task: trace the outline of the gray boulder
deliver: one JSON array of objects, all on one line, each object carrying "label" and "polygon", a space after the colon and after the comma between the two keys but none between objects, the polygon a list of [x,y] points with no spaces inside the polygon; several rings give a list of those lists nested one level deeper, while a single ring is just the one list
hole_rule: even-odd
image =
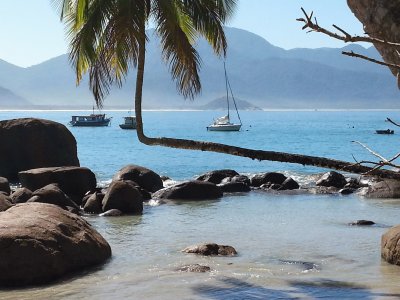
[{"label": "gray boulder", "polygon": [[55,184],[50,184],[46,186],[33,192],[31,198],[26,202],[35,202],[51,204],[56,205],[66,210],[68,206],[78,209],[80,208]]},{"label": "gray boulder", "polygon": [[183,252],[188,253],[192,253],[201,255],[206,256],[233,256],[237,255],[237,252],[232,246],[220,245],[213,243],[205,243],[207,244],[202,244],[190,246],[182,250]]},{"label": "gray boulder", "polygon": [[12,201],[14,204],[23,203],[27,202],[32,196],[32,191],[26,188],[18,188],[12,193],[10,197]]},{"label": "gray boulder", "polygon": [[83,167],[66,166],[62,167],[40,168],[19,172],[18,176],[22,185],[23,186],[33,191],[53,183],[58,184],[59,188],[79,205],[80,205],[83,197],[89,191],[94,191],[96,187],[96,178],[94,173],[90,169]]},{"label": "gray boulder", "polygon": [[115,181],[111,183],[111,184],[106,193],[102,202],[102,210],[105,212],[112,209],[117,209],[126,214],[141,214],[143,210],[143,199],[141,194],[139,190],[132,184],[126,181]]},{"label": "gray boulder", "polygon": [[128,165],[123,168],[114,176],[113,181],[129,180],[136,182],[139,186],[152,193],[157,191],[163,188],[163,182],[160,176],[153,171],[144,167],[135,165]]},{"label": "gray boulder", "polygon": [[44,167],[67,166],[79,166],[79,162],[77,154],[76,140],[68,129],[63,125],[52,121],[32,118],[25,118],[0,121],[0,141],[7,141],[2,143],[0,150],[0,155],[3,159],[0,165],[0,176],[6,177],[11,181],[18,181],[18,172],[26,170]]},{"label": "gray boulder", "polygon": [[80,271],[92,266],[102,263],[111,256],[111,248],[101,235],[82,218],[54,205],[39,203],[23,203],[12,207],[6,211],[0,213],[0,256],[4,259],[0,259],[0,286],[23,286],[47,283],[58,279],[71,272]]},{"label": "gray boulder", "polygon": [[161,190],[153,194],[153,198],[156,199],[184,200],[208,200],[215,199],[219,198],[223,196],[222,190],[214,184],[209,182],[203,181],[189,181],[181,183],[175,185]]},{"label": "gray boulder", "polygon": [[220,184],[225,178],[231,178],[235,176],[239,175],[236,171],[227,169],[223,169],[225,170],[216,170],[206,173],[202,175],[195,179],[197,180],[209,182],[216,184]]},{"label": "gray boulder", "polygon": [[387,179],[377,182],[370,182],[369,186],[365,188],[362,188],[359,193],[360,195],[369,198],[400,198],[400,181],[398,180],[396,180]]},{"label": "gray boulder", "polygon": [[280,190],[295,190],[300,188],[299,184],[292,178],[290,177],[284,181],[279,189]]},{"label": "gray boulder", "polygon": [[321,177],[316,183],[317,186],[332,187],[338,188],[340,189],[344,187],[347,183],[346,179],[343,175],[339,173],[334,171],[330,171],[321,176]]}]

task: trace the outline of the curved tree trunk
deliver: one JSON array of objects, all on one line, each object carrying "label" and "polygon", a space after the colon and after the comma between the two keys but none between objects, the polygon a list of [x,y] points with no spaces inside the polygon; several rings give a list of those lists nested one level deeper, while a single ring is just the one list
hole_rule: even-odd
[{"label": "curved tree trunk", "polygon": [[142,91],[144,79],[144,74],[146,43],[144,32],[145,28],[143,25],[143,36],[139,46],[135,100],[135,111],[137,123],[137,134],[139,141],[147,145],[156,145],[169,147],[173,148],[214,152],[227,154],[237,156],[247,157],[251,159],[260,161],[264,160],[298,164],[325,168],[352,173],[361,174],[371,172],[371,175],[376,175],[385,178],[391,178],[400,179],[400,173],[387,170],[372,170],[372,168],[348,162],[326,158],[280,152],[257,150],[250,149],[210,142],[198,141],[163,137],[155,138],[147,137],[144,133],[143,129],[142,108]]}]

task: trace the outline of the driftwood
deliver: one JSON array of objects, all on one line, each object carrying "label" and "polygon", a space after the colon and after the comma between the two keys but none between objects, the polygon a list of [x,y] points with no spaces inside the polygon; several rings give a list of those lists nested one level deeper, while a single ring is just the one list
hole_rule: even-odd
[{"label": "driftwood", "polygon": [[385,120],[391,123],[396,126],[400,127],[400,124],[398,123],[397,123],[389,118],[388,118]]}]

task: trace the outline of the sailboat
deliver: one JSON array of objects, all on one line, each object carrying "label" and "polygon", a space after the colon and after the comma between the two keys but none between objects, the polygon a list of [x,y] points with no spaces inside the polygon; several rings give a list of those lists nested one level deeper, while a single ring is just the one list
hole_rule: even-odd
[{"label": "sailboat", "polygon": [[[211,125],[207,126],[207,130],[210,131],[239,131],[241,128],[242,124],[235,100],[229,80],[227,74],[225,61],[224,63],[225,83],[226,87],[226,91],[227,111],[227,115],[218,118],[214,120],[214,121]],[[240,123],[238,124],[232,123],[230,120],[230,109],[229,92],[230,92],[233,103]]]}]

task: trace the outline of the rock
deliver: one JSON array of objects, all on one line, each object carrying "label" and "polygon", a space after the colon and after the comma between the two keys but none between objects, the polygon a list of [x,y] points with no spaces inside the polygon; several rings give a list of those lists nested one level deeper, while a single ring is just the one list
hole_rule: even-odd
[{"label": "rock", "polygon": [[13,206],[11,199],[11,198],[3,194],[0,194],[0,212],[6,211],[7,210]]},{"label": "rock", "polygon": [[205,256],[217,256],[215,255],[224,256],[233,256],[237,255],[237,253],[235,249],[231,246],[220,245],[213,243],[206,243],[208,244],[203,244],[190,246],[181,251],[186,253],[190,253],[199,254]]},{"label": "rock", "polygon": [[52,204],[59,206],[62,208],[66,209],[67,206],[74,207],[78,209],[80,208],[55,184],[50,184],[38,190],[37,190],[32,193],[32,197],[27,201],[30,202],[36,202]]},{"label": "rock", "polygon": [[52,121],[32,118],[26,118],[22,119],[17,119],[0,121],[0,140],[5,141],[0,148],[0,155],[3,159],[0,165],[0,176],[6,177],[11,181],[18,181],[18,172],[31,169],[44,167],[67,166],[79,166],[79,162],[77,154],[76,140],[68,129],[63,125]]},{"label": "rock", "polygon": [[359,180],[355,178],[347,178],[346,180],[347,182],[345,186],[343,187],[345,188],[349,188],[355,190],[361,187]]},{"label": "rock", "polygon": [[247,176],[243,175],[236,175],[238,176],[233,176],[235,177],[230,178],[230,182],[236,183],[239,182],[243,183],[249,186],[250,186],[250,180]]},{"label": "rock", "polygon": [[251,186],[256,187],[260,187],[261,185],[270,183],[271,184],[277,184],[282,185],[282,184],[287,178],[286,176],[280,173],[272,172],[267,172],[269,173],[258,174],[253,176],[250,180],[251,182],[250,181]]},{"label": "rock", "polygon": [[163,182],[160,176],[153,171],[144,167],[135,165],[128,165],[123,168],[114,176],[113,181],[124,180],[128,180],[136,182],[140,186],[146,190],[153,193],[163,188]]},{"label": "rock", "polygon": [[5,212],[0,213],[0,254],[4,259],[0,259],[0,286],[24,286],[34,284],[42,284],[56,280],[64,275],[74,271],[81,271],[88,267],[102,263],[111,256],[111,248],[104,238],[83,219],[78,216],[51,204],[35,203],[25,203],[16,205]]},{"label": "rock", "polygon": [[242,182],[229,182],[227,183],[223,183],[216,185],[225,193],[229,193],[244,192],[248,192],[250,191],[250,187],[246,184]]},{"label": "rock", "polygon": [[370,226],[375,224],[375,222],[367,220],[359,220],[349,223],[350,226]]},{"label": "rock", "polygon": [[111,184],[106,193],[102,202],[102,207],[103,211],[107,211],[111,209],[117,209],[127,214],[141,214],[143,210],[143,201],[142,196],[139,190],[133,185],[125,181],[115,181],[111,183]]},{"label": "rock", "polygon": [[298,183],[293,179],[290,177],[284,181],[279,189],[280,190],[292,190],[299,189],[300,187]]},{"label": "rock", "polygon": [[101,193],[94,193],[89,197],[84,206],[83,209],[85,212],[90,213],[98,214],[102,213],[102,201],[105,195]]},{"label": "rock", "polygon": [[25,171],[19,172],[18,176],[23,187],[25,187],[33,191],[43,187],[49,184],[56,183],[63,192],[65,193],[79,205],[80,205],[83,197],[88,191],[92,191],[96,189],[96,180],[95,175],[89,168],[69,166],[67,167],[57,167],[33,169]]},{"label": "rock", "polygon": [[32,196],[32,191],[26,188],[17,188],[14,193],[12,193],[10,197],[12,201],[14,204],[23,203],[27,202]]},{"label": "rock", "polygon": [[117,209],[111,209],[103,213],[99,214],[99,216],[110,217],[110,216],[114,217],[115,216],[119,216],[123,215],[122,211],[121,211]]},{"label": "rock", "polygon": [[195,179],[197,180],[209,182],[216,184],[220,184],[225,178],[230,178],[239,175],[236,171],[227,169],[225,170],[217,170],[206,173],[202,175]]},{"label": "rock", "polygon": [[169,180],[171,180],[171,178],[167,176],[163,175],[161,176],[160,177],[163,182]]},{"label": "rock", "polygon": [[387,179],[382,181],[376,182],[371,182],[369,186],[367,188],[363,188],[361,189],[359,194],[362,196],[370,198],[399,198],[400,196],[400,181],[398,180],[393,180]]},{"label": "rock", "polygon": [[183,200],[208,200],[215,199],[219,198],[223,196],[222,190],[214,184],[209,182],[203,181],[188,181],[169,187],[165,188],[153,194],[153,199],[160,199]]},{"label": "rock", "polygon": [[183,266],[179,268],[176,269],[176,271],[186,272],[190,272],[203,273],[208,272],[211,270],[210,267],[197,264],[192,264],[194,265],[189,265]]},{"label": "rock", "polygon": [[355,189],[351,188],[348,188],[346,187],[342,189],[337,192],[343,195],[347,195],[351,194],[355,192]]},{"label": "rock", "polygon": [[333,171],[332,171],[325,173],[316,183],[317,186],[334,187],[341,189],[342,188],[347,184],[346,178],[341,174],[337,172]]},{"label": "rock", "polygon": [[11,192],[11,191],[8,179],[3,177],[0,177],[0,191],[5,192],[8,196]]},{"label": "rock", "polygon": [[382,236],[381,241],[381,255],[383,259],[392,264],[400,265],[400,225],[396,225],[398,226],[393,227],[390,229]]}]

